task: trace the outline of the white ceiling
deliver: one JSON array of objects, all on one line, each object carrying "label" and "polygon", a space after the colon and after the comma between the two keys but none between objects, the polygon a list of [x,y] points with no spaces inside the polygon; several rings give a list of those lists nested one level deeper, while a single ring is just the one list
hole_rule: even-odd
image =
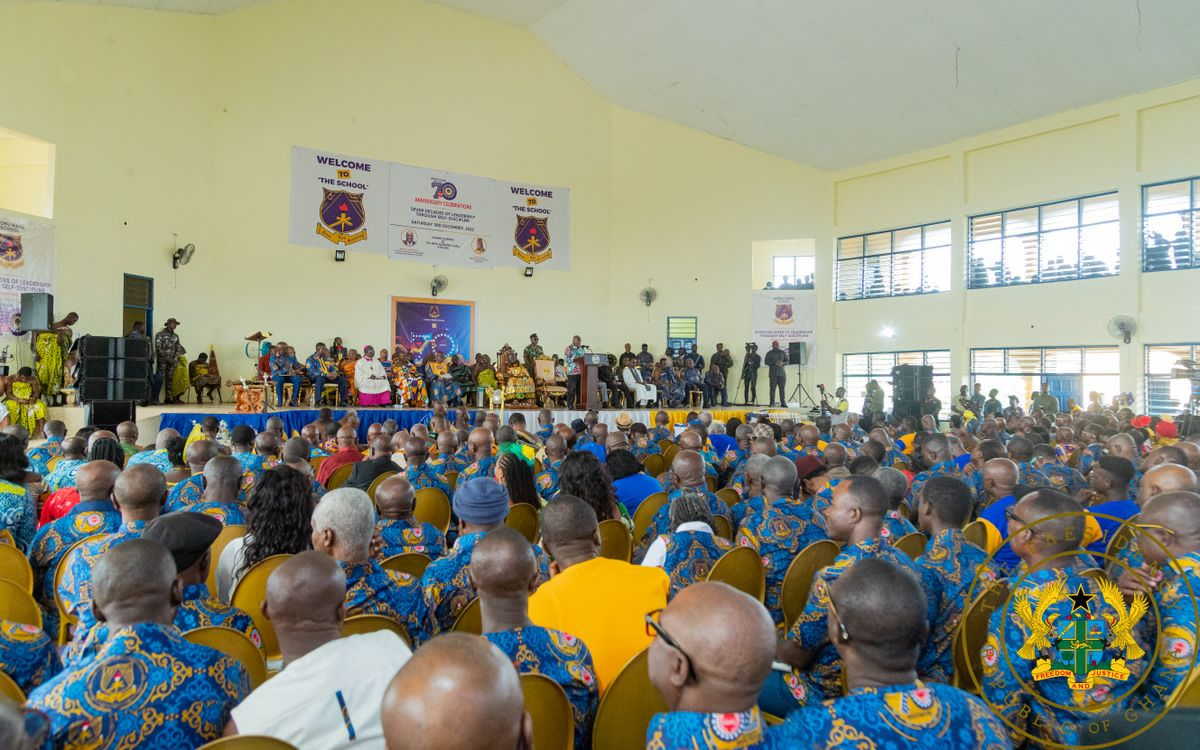
[{"label": "white ceiling", "polygon": [[[1060,111],[1200,76],[1200,0],[582,0],[432,0],[530,29],[596,89],[618,104],[817,167],[841,168],[911,151]],[[64,0],[217,14],[256,2],[252,0]]]}]

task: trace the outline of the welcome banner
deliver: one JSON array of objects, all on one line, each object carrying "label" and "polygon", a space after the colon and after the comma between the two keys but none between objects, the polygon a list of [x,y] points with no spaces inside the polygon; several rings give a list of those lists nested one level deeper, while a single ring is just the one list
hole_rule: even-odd
[{"label": "welcome banner", "polygon": [[773,341],[779,341],[782,348],[786,350],[789,342],[795,341],[807,343],[807,366],[812,367],[816,362],[815,334],[817,313],[816,296],[812,291],[769,291],[755,292],[752,304],[752,330],[751,341],[758,344],[760,355],[765,356]]}]

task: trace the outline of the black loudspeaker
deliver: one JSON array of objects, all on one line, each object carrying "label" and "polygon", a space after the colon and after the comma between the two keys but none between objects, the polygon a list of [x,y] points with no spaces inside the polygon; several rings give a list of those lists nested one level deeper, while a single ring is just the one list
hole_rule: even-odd
[{"label": "black loudspeaker", "polygon": [[148,340],[93,336],[84,336],[78,340],[78,349],[80,353],[79,400],[85,404],[96,400],[149,401],[150,349]]},{"label": "black loudspeaker", "polygon": [[86,378],[78,381],[78,395],[79,401],[85,404],[96,401],[114,400],[149,401],[149,379],[131,380],[120,380],[104,378]]},{"label": "black loudspeaker", "polygon": [[133,400],[95,400],[85,405],[84,410],[85,424],[92,425],[104,430],[115,431],[117,425],[125,421],[136,421],[136,406]]},{"label": "black loudspeaker", "polygon": [[907,402],[920,402],[932,384],[932,366],[900,365],[892,369],[891,378],[893,390],[893,399],[894,403]]},{"label": "black loudspeaker", "polygon": [[793,342],[788,342],[788,360],[790,365],[799,365],[803,366],[807,365],[807,346],[806,342]]},{"label": "black loudspeaker", "polygon": [[50,330],[53,323],[53,295],[46,293],[21,293],[21,307],[22,329],[27,330]]}]

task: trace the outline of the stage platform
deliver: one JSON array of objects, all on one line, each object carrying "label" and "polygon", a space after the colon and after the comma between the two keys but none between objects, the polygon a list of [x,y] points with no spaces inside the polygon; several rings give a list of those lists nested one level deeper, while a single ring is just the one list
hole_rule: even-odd
[{"label": "stage platform", "polygon": [[[141,443],[150,443],[159,429],[172,428],[184,434],[189,433],[194,425],[210,414],[216,416],[229,428],[242,423],[260,430],[269,416],[280,416],[289,434],[316,420],[319,410],[309,408],[279,409],[260,414],[241,414],[233,412],[232,405],[182,404],[180,405],[138,407],[136,416]],[[403,428],[428,422],[433,413],[431,409],[387,408],[354,408],[360,419],[360,438],[365,439],[368,425],[392,419]],[[806,416],[803,411],[761,407],[732,407],[707,410],[720,422],[735,417],[745,422],[747,415],[766,413],[776,420]],[[605,409],[599,411],[599,419],[615,430],[617,417],[623,413],[628,414],[634,422],[641,422],[652,428],[655,410],[637,409]],[[49,418],[64,420],[69,434],[84,426],[84,411],[81,406],[49,408]],[[538,409],[507,409],[502,412],[504,423],[513,412],[524,414],[528,431],[536,431]],[[551,409],[554,423],[569,423],[575,419],[582,419],[587,412],[580,410]],[[666,409],[672,424],[683,424],[690,409]],[[333,409],[334,419],[340,419],[347,409]],[[470,409],[473,417],[479,409]]]}]

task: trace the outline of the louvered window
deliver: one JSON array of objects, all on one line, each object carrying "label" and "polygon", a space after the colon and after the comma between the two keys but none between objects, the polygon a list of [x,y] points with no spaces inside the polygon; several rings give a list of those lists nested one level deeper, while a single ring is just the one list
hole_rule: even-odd
[{"label": "louvered window", "polygon": [[837,296],[839,301],[943,292],[950,288],[950,222],[936,223],[839,238],[837,248]]}]

